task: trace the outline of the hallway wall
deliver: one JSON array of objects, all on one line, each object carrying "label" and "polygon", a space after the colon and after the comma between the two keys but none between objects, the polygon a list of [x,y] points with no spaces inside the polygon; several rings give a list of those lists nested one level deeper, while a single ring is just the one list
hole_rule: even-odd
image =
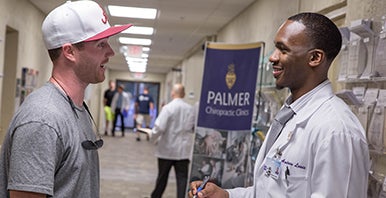
[{"label": "hallway wall", "polygon": [[[6,92],[11,93],[15,93],[16,89],[16,79],[21,79],[21,71],[22,67],[26,67],[39,70],[38,86],[41,86],[49,77],[51,69],[51,64],[46,50],[45,50],[40,27],[45,15],[37,9],[27,0],[0,0],[0,73],[7,76],[4,72],[6,58],[4,55],[6,39],[6,29],[8,27],[18,32],[17,51],[16,65],[9,65],[9,67],[16,67],[16,75],[8,76],[6,77],[11,80],[10,85],[13,80],[13,86],[4,87],[3,77],[0,77],[0,93]],[[0,132],[0,141],[1,143],[8,127],[8,123],[12,116],[13,112],[9,112],[1,115]],[[0,97],[0,104],[4,104],[9,107],[15,107],[15,100],[9,100],[3,101]]]},{"label": "hallway wall", "polygon": [[189,58],[183,61],[182,66],[182,84],[184,84],[185,88],[186,95],[185,96],[185,101],[192,105],[199,101],[200,99],[202,83],[203,72],[204,68],[204,59],[203,61],[204,54],[203,50],[200,49]]}]

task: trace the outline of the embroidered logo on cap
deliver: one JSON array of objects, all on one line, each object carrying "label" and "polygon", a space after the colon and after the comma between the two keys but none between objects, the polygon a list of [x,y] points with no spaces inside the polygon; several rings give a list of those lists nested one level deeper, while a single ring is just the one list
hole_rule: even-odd
[{"label": "embroidered logo on cap", "polygon": [[102,10],[104,18],[101,19],[101,20],[105,25],[107,23],[108,19],[107,15],[105,11],[101,6],[102,5],[99,5]]}]

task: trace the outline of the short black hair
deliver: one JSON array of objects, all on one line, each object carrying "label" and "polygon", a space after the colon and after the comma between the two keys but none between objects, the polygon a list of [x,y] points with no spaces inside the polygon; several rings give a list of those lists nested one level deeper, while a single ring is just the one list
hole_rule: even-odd
[{"label": "short black hair", "polygon": [[292,16],[288,18],[288,20],[295,21],[303,24],[306,28],[305,33],[309,38],[315,48],[323,50],[325,52],[327,60],[332,61],[338,54],[341,48],[342,42],[342,37],[340,32],[337,26],[327,17],[321,14],[308,12],[303,12],[305,13],[300,13]]}]

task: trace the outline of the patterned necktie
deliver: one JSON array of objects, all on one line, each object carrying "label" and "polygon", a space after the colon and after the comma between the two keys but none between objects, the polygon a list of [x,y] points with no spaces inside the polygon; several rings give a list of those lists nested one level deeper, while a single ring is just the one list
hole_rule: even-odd
[{"label": "patterned necktie", "polygon": [[284,106],[277,114],[274,119],[271,126],[269,135],[266,139],[267,142],[266,147],[265,154],[267,154],[267,153],[280,134],[284,126],[287,122],[289,120],[293,117],[294,113],[294,112],[290,107],[286,106]]}]

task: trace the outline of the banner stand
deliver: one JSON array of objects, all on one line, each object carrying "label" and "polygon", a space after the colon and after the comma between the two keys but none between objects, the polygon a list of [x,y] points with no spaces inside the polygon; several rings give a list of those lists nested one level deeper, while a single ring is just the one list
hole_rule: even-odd
[{"label": "banner stand", "polygon": [[231,188],[249,186],[253,176],[253,170],[254,162],[251,155],[256,148],[257,142],[253,140],[251,134],[253,119],[257,115],[256,102],[256,91],[258,71],[263,62],[262,58],[264,53],[264,43],[260,42],[245,44],[227,44],[223,43],[207,42],[205,46],[204,71],[200,101],[198,106],[197,121],[190,173],[190,181],[202,180],[204,176],[210,175],[210,181],[215,183],[222,188]]}]

